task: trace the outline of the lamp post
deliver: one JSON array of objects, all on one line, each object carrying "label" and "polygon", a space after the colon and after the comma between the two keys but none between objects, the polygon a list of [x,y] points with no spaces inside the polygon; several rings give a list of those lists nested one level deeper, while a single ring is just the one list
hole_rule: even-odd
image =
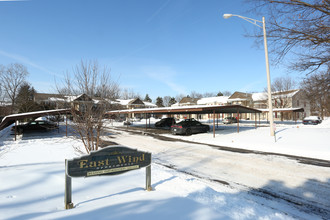
[{"label": "lamp post", "polygon": [[[266,67],[267,77],[268,97],[269,114],[270,128],[270,135],[273,136],[274,136],[274,131],[273,112],[272,103],[271,90],[270,73],[269,66],[268,51],[266,35],[265,18],[266,17],[262,17],[262,21],[238,15],[230,14],[225,14],[222,16],[226,19],[227,19],[234,16],[237,17],[241,18],[263,29],[264,43],[265,53]],[[262,23],[262,26],[258,24],[258,23]]]}]

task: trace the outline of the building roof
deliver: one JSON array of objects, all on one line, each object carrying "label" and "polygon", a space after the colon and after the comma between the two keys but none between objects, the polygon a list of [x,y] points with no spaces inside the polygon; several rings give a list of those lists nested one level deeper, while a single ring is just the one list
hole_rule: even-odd
[{"label": "building roof", "polygon": [[150,102],[143,101],[145,106],[150,108],[154,108],[158,106],[157,105]]},{"label": "building roof", "polygon": [[197,102],[198,105],[208,105],[213,104],[211,105],[222,104],[226,104],[228,100],[229,96],[218,96],[214,97],[207,97],[199,99]]},{"label": "building roof", "polygon": [[40,93],[35,93],[34,96],[34,101],[38,102],[39,101],[44,101],[48,100],[55,99],[55,100],[60,99],[64,100],[66,98],[62,95],[60,94],[56,94]]},{"label": "building roof", "polygon": [[263,92],[261,93],[252,93],[252,97],[253,101],[263,101],[268,99],[268,97],[267,93]]},{"label": "building roof", "polygon": [[118,114],[139,113],[164,114],[199,114],[220,113],[238,113],[236,112],[243,113],[261,113],[261,111],[253,108],[247,107],[240,105],[193,105],[191,106],[185,106],[169,107],[147,108],[136,109],[116,110],[107,112],[106,114]]},{"label": "building roof", "polygon": [[239,101],[252,100],[252,94],[248,93],[238,92],[236,91],[235,93],[231,95],[228,99],[230,101]]},{"label": "building roof", "polygon": [[55,110],[47,110],[43,111],[29,112],[16,114],[8,115],[5,117],[3,119],[0,124],[0,130],[1,130],[6,127],[18,120],[26,118],[37,118],[42,116],[53,115],[57,115],[61,114],[70,113],[71,111],[71,109],[59,109]]},{"label": "building roof", "polygon": [[[273,110],[272,108],[273,112],[304,112],[304,108],[273,108]],[[269,111],[268,107],[267,109],[257,109],[260,110],[262,112],[269,112]]]},{"label": "building roof", "polygon": [[179,103],[181,105],[186,104],[190,105],[195,104],[197,104],[197,101],[200,99],[198,98],[184,97],[184,99],[183,97]]},{"label": "building roof", "polygon": [[298,89],[294,90],[290,90],[286,91],[274,92],[272,94],[273,98],[285,98],[292,97],[297,94],[300,90]]}]

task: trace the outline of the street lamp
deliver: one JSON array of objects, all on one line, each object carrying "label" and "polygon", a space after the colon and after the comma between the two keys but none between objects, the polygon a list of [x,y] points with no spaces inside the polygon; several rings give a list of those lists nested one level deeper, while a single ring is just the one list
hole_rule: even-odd
[{"label": "street lamp", "polygon": [[[241,18],[263,29],[264,41],[265,54],[266,64],[267,79],[268,93],[268,103],[269,109],[270,129],[270,135],[273,136],[274,136],[274,131],[273,112],[272,104],[271,91],[270,73],[269,66],[268,51],[266,35],[265,18],[266,17],[262,17],[262,21],[238,15],[230,14],[225,14],[222,16],[226,19],[227,19],[234,16],[237,17]],[[262,26],[258,24],[258,23],[262,23]]]}]

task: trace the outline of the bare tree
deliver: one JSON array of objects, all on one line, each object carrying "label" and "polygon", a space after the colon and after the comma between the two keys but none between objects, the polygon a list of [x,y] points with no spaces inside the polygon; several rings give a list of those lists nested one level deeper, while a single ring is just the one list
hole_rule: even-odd
[{"label": "bare tree", "polygon": [[224,91],[222,92],[224,96],[231,96],[232,94],[232,92],[228,91]]},{"label": "bare tree", "polygon": [[141,98],[140,94],[134,92],[133,89],[129,89],[125,88],[126,89],[123,89],[120,95],[120,98],[128,100],[126,99],[129,99],[140,98],[141,100]]},{"label": "bare tree", "polygon": [[[287,77],[278,77],[273,80],[271,85],[272,93],[272,98],[274,101],[274,107],[277,108],[286,108],[291,107],[290,104],[290,100],[291,96],[290,95],[292,91],[293,90],[297,88],[297,84],[296,81],[289,76],[285,76]],[[284,116],[284,114],[281,114],[281,119],[283,122]],[[267,92],[267,88],[265,88],[264,91]]]},{"label": "bare tree", "polygon": [[[276,54],[275,61],[280,62],[290,51],[290,57],[294,57],[290,64],[290,67],[299,71],[308,71],[309,73],[323,67],[327,69],[330,61],[330,52],[329,48],[330,44],[330,39],[329,35],[330,31],[329,21],[330,9],[330,4],[329,0],[316,0],[312,1],[290,0],[246,0],[251,3],[254,11],[261,16],[266,16],[267,37],[270,48],[270,54]],[[262,32],[257,32],[254,36],[258,37],[258,41],[262,41],[263,37]]]},{"label": "bare tree", "polygon": [[3,90],[10,99],[12,104],[11,105],[11,113],[13,113],[15,104],[15,100],[17,96],[19,87],[25,82],[25,80],[29,73],[28,74],[27,68],[23,65],[18,63],[14,63],[4,67],[0,68],[0,80],[2,83],[2,88]]},{"label": "bare tree", "polygon": [[106,111],[111,109],[110,99],[118,96],[119,88],[118,84],[111,79],[110,70],[106,67],[100,68],[96,61],[81,61],[73,70],[74,77],[72,80],[67,72],[62,88],[58,86],[58,92],[62,92],[63,95],[75,95],[72,101],[72,109],[71,113],[73,117],[73,120],[71,125],[76,136],[81,139],[85,147],[86,152],[89,153],[98,149],[102,142],[101,138],[103,131],[103,117]]},{"label": "bare tree", "polygon": [[274,79],[272,83],[271,88],[273,92],[282,92],[291,90],[296,89],[297,85],[296,81],[292,78],[289,76],[285,76],[287,77],[278,77]]},{"label": "bare tree", "polygon": [[[2,82],[0,82],[0,101],[4,100],[4,94],[3,89]],[[5,67],[4,66],[0,64],[0,78],[2,74],[4,74]]]},{"label": "bare tree", "polygon": [[319,115],[323,118],[330,115],[330,73],[325,71],[320,72],[316,73],[310,75],[304,79],[301,83],[301,87],[305,92],[311,104],[311,109],[312,113]]},{"label": "bare tree", "polygon": [[190,93],[190,97],[193,98],[201,98],[204,96],[202,94],[195,91],[193,91]]},{"label": "bare tree", "polygon": [[203,95],[203,97],[213,97],[217,96],[217,93],[213,92],[205,92]]},{"label": "bare tree", "polygon": [[176,96],[175,99],[178,103],[179,102],[185,97],[187,96],[184,94],[180,94]]},{"label": "bare tree", "polygon": [[163,99],[163,105],[166,107],[170,106],[169,103],[171,99],[171,97],[169,96],[164,96]]}]

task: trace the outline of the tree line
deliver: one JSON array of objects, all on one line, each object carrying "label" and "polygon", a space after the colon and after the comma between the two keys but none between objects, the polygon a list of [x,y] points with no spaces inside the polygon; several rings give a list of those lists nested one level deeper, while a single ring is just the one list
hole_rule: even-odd
[{"label": "tree line", "polygon": [[[77,95],[84,93],[91,97],[100,98],[105,98],[109,100],[113,100],[118,98],[127,99],[139,98],[144,101],[156,104],[159,107],[168,107],[178,102],[184,97],[199,98],[221,96],[230,96],[231,92],[227,91],[214,93],[207,92],[203,94],[193,91],[188,95],[180,94],[174,97],[168,96],[159,96],[153,101],[147,93],[143,99],[139,93],[137,93],[132,90],[120,89],[119,84],[111,79],[110,71],[106,69],[102,69],[102,75],[99,75],[100,69],[99,65],[95,62],[87,61],[88,62],[81,61],[80,65],[80,69],[76,67],[73,75],[76,82],[72,82],[68,73],[60,86],[57,82],[57,93],[64,95]],[[53,107],[44,103],[35,103],[34,96],[37,91],[34,88],[26,79],[29,74],[28,69],[23,65],[18,63],[14,63],[6,66],[0,65],[0,100],[3,104],[5,99],[9,100],[11,104],[8,109],[1,106],[0,113],[3,116],[17,112],[18,113],[52,109]],[[299,88],[303,89],[311,105],[312,112],[323,117],[329,115],[329,97],[330,75],[329,71],[324,70],[320,71],[316,71],[305,76],[300,84],[289,76],[275,78],[272,82],[272,91],[281,92]],[[287,107],[285,99],[279,102],[282,106],[277,107]],[[78,76],[81,71],[84,76]],[[72,85],[79,85],[77,88]]]}]

